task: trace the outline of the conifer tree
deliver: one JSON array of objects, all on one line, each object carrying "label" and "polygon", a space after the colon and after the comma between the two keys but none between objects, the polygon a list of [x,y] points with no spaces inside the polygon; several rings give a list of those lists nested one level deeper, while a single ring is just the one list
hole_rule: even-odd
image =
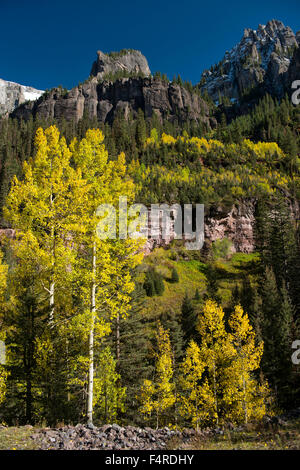
[{"label": "conifer tree", "polygon": [[273,271],[268,267],[265,272],[264,280],[262,288],[262,322],[261,327],[262,337],[264,341],[264,351],[262,359],[262,368],[265,375],[272,385],[275,385],[276,379],[275,379],[278,368],[278,349],[277,351],[279,336],[279,314],[280,298],[277,287],[276,279]]},{"label": "conifer tree", "polygon": [[198,337],[196,328],[198,319],[198,314],[190,298],[186,292],[182,302],[181,311],[181,324],[184,336],[184,340],[186,345],[188,345],[191,339],[197,340]]},{"label": "conifer tree", "polygon": [[171,280],[174,284],[175,283],[179,282],[179,277],[177,272],[175,268],[172,269]]}]

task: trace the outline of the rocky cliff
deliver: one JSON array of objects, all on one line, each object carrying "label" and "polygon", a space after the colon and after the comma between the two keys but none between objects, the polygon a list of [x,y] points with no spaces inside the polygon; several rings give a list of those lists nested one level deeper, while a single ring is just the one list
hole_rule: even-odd
[{"label": "rocky cliff", "polygon": [[140,74],[146,76],[150,76],[151,72],[146,58],[140,51],[124,49],[119,52],[114,52],[106,54],[101,51],[97,51],[97,60],[93,63],[90,75],[99,79],[103,79],[106,75],[113,75],[119,72],[124,72],[128,74]]},{"label": "rocky cliff", "polygon": [[[213,242],[226,238],[231,241],[231,252],[252,253],[255,249],[255,225],[256,221],[255,217],[257,204],[257,200],[253,198],[249,198],[234,204],[230,207],[220,206],[211,206],[205,208],[204,225],[204,242],[203,251],[207,250]],[[169,236],[166,240],[161,237],[153,239],[149,238],[144,248],[144,254],[149,255],[153,249],[157,247],[163,247],[167,248],[174,237],[174,225],[171,224]],[[300,216],[300,209],[298,201],[294,199],[289,199],[290,210],[294,220],[299,220]]]},{"label": "rocky cliff", "polygon": [[195,120],[206,123],[208,127],[214,126],[215,121],[209,118],[209,109],[207,104],[197,93],[192,93],[180,85],[150,77],[146,78],[139,77],[123,78],[113,81],[106,80],[100,81],[95,77],[67,92],[60,89],[55,89],[46,94],[34,103],[27,103],[15,110],[12,116],[26,119],[31,115],[38,115],[49,118],[72,120],[78,121],[86,114],[91,118],[95,117],[102,122],[112,122],[118,111],[124,112],[126,118],[130,113],[136,114],[138,109],[142,109],[147,117],[151,117],[154,112],[160,117],[171,121],[177,119],[183,122],[187,120]]},{"label": "rocky cliff", "polygon": [[[232,242],[231,251],[235,252],[252,253],[255,249],[255,240],[254,235],[255,217],[256,203],[255,199],[249,199],[227,208],[219,206],[213,206],[205,208],[204,227],[204,243],[203,250],[207,249],[211,244],[217,240],[227,238]],[[174,238],[174,215],[172,215],[167,238],[166,236],[163,240],[161,232],[159,237],[151,238],[150,236],[143,249],[145,255],[150,254],[154,248],[159,247],[167,248]],[[149,213],[149,234],[151,229],[151,218]]]},{"label": "rocky cliff", "polygon": [[202,74],[202,78],[199,85],[204,93],[205,89],[211,97],[217,102],[221,96],[226,96],[233,102],[240,100],[244,95],[257,88],[261,89],[262,93],[267,92],[274,96],[279,97],[283,96],[285,92],[290,85],[289,80],[289,70],[295,51],[299,47],[300,39],[300,32],[295,34],[290,28],[285,26],[281,21],[275,20],[271,20],[265,25],[259,25],[257,30],[249,29],[245,29],[244,34],[240,42],[234,47],[230,51],[226,51],[224,57],[218,64]]},{"label": "rocky cliff", "polygon": [[43,91],[35,89],[31,87],[20,85],[16,83],[0,79],[0,116],[11,112],[17,107],[23,103],[27,101],[34,101],[40,97],[43,93]]}]

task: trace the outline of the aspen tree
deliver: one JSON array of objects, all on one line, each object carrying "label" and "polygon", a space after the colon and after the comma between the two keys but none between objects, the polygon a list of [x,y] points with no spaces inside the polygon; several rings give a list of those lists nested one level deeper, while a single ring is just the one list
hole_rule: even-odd
[{"label": "aspen tree", "polygon": [[203,375],[206,367],[206,365],[202,357],[200,348],[193,339],[189,345],[186,352],[186,356],[181,366],[182,374],[180,378],[180,383],[182,392],[179,398],[180,405],[179,409],[182,416],[191,419],[193,425],[198,429],[201,423],[206,421],[209,417],[214,407],[214,396],[211,388],[208,383],[207,379],[203,379]]},{"label": "aspen tree", "polygon": [[236,306],[229,319],[229,326],[231,330],[231,342],[235,352],[230,365],[226,370],[224,376],[224,392],[223,397],[224,405],[228,407],[226,414],[228,418],[238,422],[248,423],[251,418],[259,419],[263,417],[266,412],[266,401],[268,393],[268,388],[267,383],[259,384],[252,373],[259,368],[263,352],[263,344],[261,341],[257,346],[255,339],[255,332],[250,324],[248,316],[243,310],[241,306]]},{"label": "aspen tree", "polygon": [[208,383],[214,398],[214,403],[211,415],[212,420],[218,425],[220,420],[221,403],[219,403],[219,397],[221,394],[221,378],[226,360],[232,353],[231,348],[225,328],[224,319],[224,313],[222,307],[218,306],[216,302],[209,300],[204,305],[203,313],[199,317],[197,328],[201,336],[201,353],[203,362],[206,364],[208,376]]},{"label": "aspen tree", "polygon": [[155,378],[153,382],[149,380],[145,380],[141,389],[141,394],[139,398],[142,404],[141,408],[141,412],[146,415],[151,416],[152,412],[154,411],[156,415],[156,425],[158,429],[160,419],[163,413],[168,409],[174,405],[175,401],[173,377],[173,365],[172,350],[168,332],[158,322],[157,341],[157,351],[155,354],[156,359],[155,368]]},{"label": "aspen tree", "polygon": [[116,370],[116,362],[112,355],[111,350],[107,347],[101,351],[97,363],[97,367],[99,370],[99,374],[95,376],[94,397],[94,406],[97,416],[106,423],[109,422],[115,422],[118,411],[124,411],[124,402],[126,394],[126,388],[119,386],[120,377]]},{"label": "aspen tree", "polygon": [[17,237],[21,238],[28,232],[35,238],[39,247],[42,251],[43,265],[40,279],[49,299],[49,323],[52,327],[55,320],[55,291],[58,284],[63,287],[68,266],[70,261],[71,251],[67,241],[69,237],[71,226],[74,227],[74,214],[76,214],[76,205],[80,199],[76,188],[80,186],[80,174],[71,168],[70,163],[71,154],[64,138],[60,138],[59,131],[54,125],[44,131],[41,127],[37,130],[35,141],[36,155],[23,165],[24,176],[21,181],[17,177],[13,178],[11,189],[6,201],[4,212],[5,219],[9,221],[17,232]]},{"label": "aspen tree", "polygon": [[[104,137],[100,130],[90,129],[81,141],[74,140],[71,145],[75,165],[81,172],[86,183],[87,193],[82,221],[82,241],[84,248],[90,255],[81,260],[79,271],[82,282],[82,297],[86,310],[90,312],[89,335],[89,358],[87,416],[89,425],[93,425],[95,329],[97,325],[97,338],[100,339],[105,335],[105,328],[104,313],[109,314],[110,319],[122,316],[126,316],[130,307],[130,294],[134,288],[134,284],[131,278],[131,273],[134,268],[142,259],[142,254],[137,252],[142,242],[129,239],[117,239],[116,229],[119,224],[116,217],[120,196],[126,196],[129,203],[133,201],[134,193],[134,185],[131,179],[126,175],[125,155],[121,153],[116,161],[108,161],[108,154],[103,143]],[[106,226],[101,222],[104,215],[106,220]],[[103,211],[100,206],[108,209]],[[99,231],[99,222],[102,228]]]}]

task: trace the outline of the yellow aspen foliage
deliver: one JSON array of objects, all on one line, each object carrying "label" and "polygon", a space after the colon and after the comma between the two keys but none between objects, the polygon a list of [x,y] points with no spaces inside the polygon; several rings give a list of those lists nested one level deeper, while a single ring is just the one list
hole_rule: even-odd
[{"label": "yellow aspen foliage", "polygon": [[104,145],[104,134],[98,129],[89,129],[81,142],[74,139],[70,146],[76,167],[81,173],[85,183],[86,195],[81,213],[81,234],[80,243],[84,246],[88,256],[79,258],[77,266],[79,289],[86,313],[89,319],[88,325],[89,335],[88,343],[89,357],[88,388],[88,404],[87,408],[88,422],[92,425],[94,397],[94,371],[96,367],[94,360],[95,349],[99,344],[99,340],[105,333],[106,326],[103,320],[104,313],[110,319],[117,318],[117,322],[121,316],[126,317],[130,309],[130,295],[134,288],[134,283],[132,279],[132,271],[141,261],[143,256],[139,249],[143,241],[117,237],[117,229],[120,229],[119,221],[119,197],[127,197],[127,203],[133,203],[135,192],[135,186],[127,171],[125,160],[125,154],[121,153],[116,161],[109,161],[107,152]]},{"label": "yellow aspen foliage", "polygon": [[80,210],[82,183],[80,173],[73,169],[70,164],[71,153],[64,138],[60,136],[59,131],[54,125],[44,131],[41,127],[37,130],[35,141],[35,157],[24,162],[23,169],[24,177],[20,180],[14,177],[4,210],[5,219],[9,221],[17,232],[17,236],[21,239],[28,231],[35,240],[43,259],[43,286],[49,297],[49,322],[54,323],[56,311],[55,307],[58,291],[67,292],[68,288],[66,281],[72,251],[68,242],[70,235],[70,230],[76,226],[76,218],[80,217]]},{"label": "yellow aspen foliage", "polygon": [[116,422],[117,415],[118,411],[124,412],[125,410],[124,404],[126,395],[126,388],[119,385],[121,377],[116,370],[116,362],[109,348],[107,347],[101,351],[97,360],[97,369],[99,369],[99,373],[96,373],[94,388],[94,405],[96,417],[106,423]]},{"label": "yellow aspen foliage", "polygon": [[151,417],[152,414],[154,410],[154,404],[153,399],[155,392],[155,388],[154,384],[151,380],[145,379],[141,388],[140,394],[137,398],[139,399],[142,404],[140,408],[141,413],[149,417]]},{"label": "yellow aspen foliage", "polygon": [[207,421],[214,410],[214,396],[211,388],[208,383],[207,379],[203,380],[203,376],[206,366],[205,362],[203,360],[199,346],[192,340],[189,345],[186,352],[186,356],[181,366],[181,370],[180,383],[182,392],[179,397],[179,411],[182,416],[191,420],[193,426],[198,429],[201,424]]},{"label": "yellow aspen foliage", "polygon": [[[3,254],[1,250],[0,253],[0,313],[2,309],[2,307],[5,301],[5,295],[7,283],[8,265],[4,263],[3,262]],[[0,318],[1,320],[1,316]]]},{"label": "yellow aspen foliage", "polygon": [[140,409],[143,414],[151,416],[152,412],[156,414],[156,424],[158,429],[159,424],[162,419],[164,414],[169,408],[173,406],[176,400],[174,393],[174,384],[172,381],[174,372],[173,369],[173,357],[171,345],[168,332],[158,322],[157,341],[157,351],[155,354],[156,359],[155,368],[155,381],[145,380],[141,388],[141,393],[138,398],[142,405]]},{"label": "yellow aspen foliage", "polygon": [[165,134],[164,132],[161,137],[161,139],[162,143],[167,145],[171,145],[176,143],[176,139],[173,136]]},{"label": "yellow aspen foliage", "polygon": [[222,387],[222,376],[226,362],[232,357],[233,353],[229,334],[225,331],[224,314],[222,307],[218,306],[216,302],[209,300],[204,305],[203,313],[199,315],[197,328],[201,336],[201,354],[203,362],[206,364],[208,385],[214,398],[210,416],[212,422],[219,424],[220,420],[221,402],[220,398],[223,392]]},{"label": "yellow aspen foliage", "polygon": [[252,373],[259,368],[263,350],[263,343],[256,344],[255,334],[246,314],[240,306],[236,306],[228,322],[229,331],[225,329],[224,311],[216,302],[209,300],[204,304],[203,312],[199,316],[197,328],[200,334],[201,340],[200,346],[193,341],[189,345],[180,369],[181,373],[179,380],[181,391],[178,398],[180,415],[191,421],[196,428],[205,423],[211,424],[229,421],[237,423],[260,419],[266,414],[266,405],[271,399],[267,382],[260,384]]},{"label": "yellow aspen foliage", "polygon": [[244,312],[241,306],[236,306],[229,319],[229,326],[231,330],[231,343],[234,349],[234,356],[229,367],[226,370],[223,379],[224,391],[223,398],[227,417],[233,421],[238,422],[247,422],[252,419],[260,419],[266,414],[266,403],[269,398],[269,391],[267,383],[259,384],[257,380],[252,373],[259,368],[261,359],[263,352],[263,343],[256,344],[255,333],[249,321],[248,315]]},{"label": "yellow aspen foliage", "polygon": [[0,364],[0,406],[3,401],[4,401],[6,393],[6,381],[7,383],[8,372],[3,365]]}]

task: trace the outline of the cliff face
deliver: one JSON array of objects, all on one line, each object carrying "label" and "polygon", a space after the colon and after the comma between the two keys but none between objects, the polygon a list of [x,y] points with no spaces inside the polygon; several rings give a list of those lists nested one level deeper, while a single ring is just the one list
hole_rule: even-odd
[{"label": "cliff face", "polygon": [[232,243],[232,251],[237,252],[250,253],[254,251],[255,247],[254,231],[255,219],[255,200],[249,200],[234,206],[228,210],[226,210],[220,207],[211,207],[205,219],[205,240],[210,243],[220,239],[228,238]]},{"label": "cliff face", "polygon": [[300,37],[299,31],[296,35],[290,28],[285,26],[281,21],[273,20],[264,25],[259,25],[257,30],[245,29],[244,34],[240,42],[231,50],[226,52],[224,58],[212,70],[203,72],[200,84],[203,91],[207,91],[210,96],[217,102],[220,96],[226,96],[234,102],[239,100],[244,94],[259,86],[263,91],[279,98],[283,96],[289,85],[288,80],[289,76],[288,72],[294,52],[299,47]]},{"label": "cliff face", "polygon": [[31,116],[39,115],[45,118],[65,119],[79,121],[85,114],[92,118],[96,118],[100,121],[111,123],[118,112],[123,112],[126,118],[131,112],[135,116],[139,108],[143,110],[146,117],[151,117],[154,112],[160,117],[171,121],[176,119],[182,122],[189,120],[194,120],[205,123],[208,128],[215,126],[215,120],[209,118],[209,110],[205,101],[196,93],[191,92],[180,85],[152,77],[146,58],[139,51],[129,50],[123,50],[117,53],[105,54],[99,50],[97,54],[97,60],[93,63],[90,78],[83,84],[76,87],[69,91],[57,88],[47,92],[36,103],[26,103],[18,108],[12,113],[13,117],[27,119]]},{"label": "cliff face", "polygon": [[17,84],[17,83],[7,81],[0,79],[0,116],[11,112],[17,107],[23,103],[27,101],[33,101],[39,98],[43,93],[43,91],[34,89],[34,88]]},{"label": "cliff face", "polygon": [[90,75],[98,79],[102,79],[108,74],[112,74],[112,75],[121,71],[123,72],[130,73],[141,74],[145,76],[150,76],[151,72],[147,60],[140,51],[132,50],[121,50],[123,51],[107,54],[100,51],[97,52],[97,60],[93,63]]},{"label": "cliff face", "polygon": [[15,110],[12,116],[27,119],[31,114],[45,117],[58,119],[63,117],[67,120],[73,119],[77,121],[82,118],[85,112],[91,118],[95,117],[101,122],[112,122],[118,111],[123,111],[126,117],[131,112],[135,115],[139,108],[143,110],[146,117],[151,117],[154,112],[160,117],[172,120],[177,119],[181,121],[192,120],[204,122],[209,126],[214,125],[214,120],[209,118],[209,109],[205,101],[197,93],[191,93],[179,85],[152,78],[124,78],[114,81],[99,81],[94,78],[66,93],[60,89],[53,90],[34,103],[27,103]]},{"label": "cliff face", "polygon": [[[231,252],[252,253],[255,249],[255,240],[254,236],[255,216],[256,203],[255,199],[242,201],[239,205],[234,205],[230,208],[218,207],[212,206],[206,211],[204,219],[204,250],[217,240],[228,238],[232,243]],[[149,238],[145,245],[143,250],[146,255],[150,254],[154,248],[159,247],[167,248],[174,238],[174,217],[173,215],[167,237],[163,239],[161,235],[155,238]],[[149,234],[151,229],[150,216],[149,216]]]},{"label": "cliff face", "polygon": [[[204,224],[204,243],[203,250],[206,250],[213,242],[226,238],[232,241],[231,252],[251,253],[255,251],[255,217],[257,201],[254,199],[246,199],[228,208],[217,206],[211,206],[205,211]],[[144,248],[144,252],[147,256],[155,247],[163,247],[167,248],[174,237],[173,232],[173,226],[172,224],[168,239],[163,239],[160,237],[153,239],[149,238]],[[300,209],[299,204],[295,199],[289,201],[291,214],[295,220],[299,220],[300,216]]]}]

